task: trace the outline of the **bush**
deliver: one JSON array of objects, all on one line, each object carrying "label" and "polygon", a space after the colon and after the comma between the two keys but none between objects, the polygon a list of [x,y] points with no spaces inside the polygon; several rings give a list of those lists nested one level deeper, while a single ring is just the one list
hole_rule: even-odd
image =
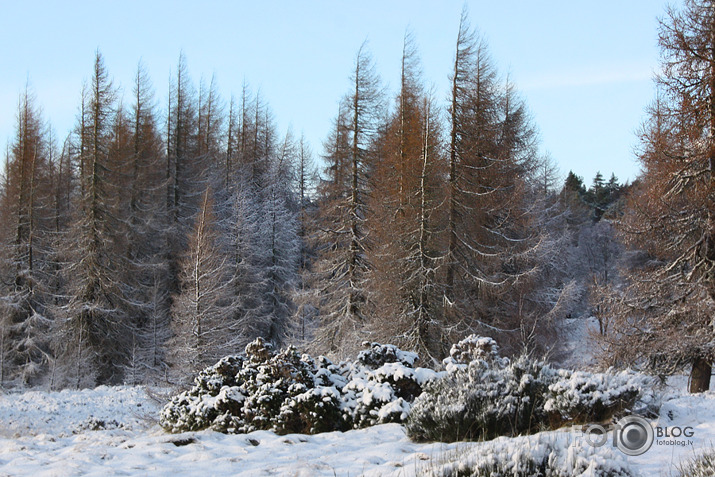
[{"label": "bush", "polygon": [[468,454],[458,456],[454,461],[442,464],[431,475],[446,477],[491,477],[495,476],[508,477],[530,477],[535,476],[552,477],[631,477],[635,475],[630,469],[626,460],[611,450],[573,443],[547,441],[521,438],[516,442],[498,441],[476,448]]},{"label": "bush", "polygon": [[558,370],[558,375],[554,382],[549,385],[549,397],[544,407],[547,412],[555,413],[558,421],[580,423],[605,421],[622,411],[633,408],[645,388],[652,384],[648,379],[628,372],[615,373],[594,373],[579,371]]},{"label": "bush", "polygon": [[450,356],[443,361],[448,372],[457,369],[463,369],[472,362],[477,361],[484,362],[485,365],[500,367],[505,367],[510,361],[506,358],[500,357],[498,344],[494,339],[487,337],[482,337],[475,335],[471,335],[452,346],[450,352]]},{"label": "bush", "polygon": [[422,385],[438,375],[434,371],[413,367],[418,357],[416,353],[405,352],[392,345],[364,342],[367,349],[361,352],[349,370],[349,380],[342,389],[344,418],[352,428],[363,428],[378,424],[394,422],[400,423],[405,421],[410,411],[411,404],[422,392]]},{"label": "bush", "polygon": [[544,408],[551,371],[544,363],[524,356],[502,367],[493,367],[484,361],[473,361],[465,368],[454,369],[445,376],[428,384],[423,394],[415,400],[405,427],[409,437],[418,441],[488,440],[500,436],[512,436],[536,431],[544,420]]},{"label": "bush", "polygon": [[161,425],[168,431],[173,432],[194,431],[207,428],[216,421],[223,427],[229,428],[242,424],[237,421],[232,421],[226,417],[239,414],[245,396],[238,385],[237,377],[245,359],[240,356],[229,356],[222,359],[213,366],[201,371],[195,379],[195,386],[191,390],[174,397],[168,405],[163,408],[160,417]]},{"label": "bush", "polygon": [[198,374],[193,388],[174,397],[162,410],[160,424],[169,432],[193,431],[210,428],[224,433],[243,433],[258,430],[270,430],[280,433],[315,433],[364,427],[391,422],[404,423],[408,437],[420,441],[488,440],[500,436],[514,436],[573,423],[601,421],[638,404],[647,379],[626,373],[588,373],[553,369],[543,361],[521,356],[513,361],[499,356],[497,343],[490,338],[472,336],[454,345],[445,363],[446,371],[441,373],[413,366],[418,356],[391,345],[368,343],[354,362],[334,364],[324,357],[313,358],[289,347],[276,353],[260,338],[247,345],[244,355],[228,356]]},{"label": "bush", "polygon": [[491,338],[471,336],[453,347],[445,363],[447,371],[444,376],[427,384],[424,393],[415,400],[405,426],[408,437],[418,441],[488,440],[500,436],[513,436],[532,433],[543,429],[560,427],[568,423],[584,423],[608,419],[618,412],[633,408],[647,384],[647,379],[626,373],[592,373],[553,369],[543,361],[521,356],[513,362],[499,356],[496,344]]},{"label": "bush", "polygon": [[411,403],[422,391],[422,384],[437,375],[432,371],[412,367],[417,358],[417,354],[404,352],[393,346],[366,342],[368,349],[360,353],[356,362],[335,365],[323,356],[316,359],[298,353],[293,346],[276,353],[260,338],[246,346],[245,355],[225,358],[198,374],[193,388],[174,397],[162,410],[160,422],[163,428],[170,432],[192,431],[210,428],[225,433],[243,433],[258,430],[272,430],[280,434],[295,433],[315,433],[363,427],[386,422],[403,422],[407,417]]}]

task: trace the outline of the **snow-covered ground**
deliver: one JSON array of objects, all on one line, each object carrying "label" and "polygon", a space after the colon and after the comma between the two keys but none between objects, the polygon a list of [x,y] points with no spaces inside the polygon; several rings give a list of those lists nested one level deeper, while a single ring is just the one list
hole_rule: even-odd
[{"label": "snow-covered ground", "polygon": [[[178,476],[186,475],[373,476],[409,476],[427,474],[446,462],[477,457],[494,443],[417,444],[408,440],[399,424],[391,424],[342,433],[280,436],[264,431],[243,435],[225,435],[209,431],[175,434],[164,433],[157,423],[159,411],[166,398],[166,392],[138,387],[102,387],[92,390],[52,392],[30,391],[19,393],[0,394],[0,475],[62,476],[75,475],[155,475]],[[689,445],[666,445],[657,438],[652,448],[643,455],[635,457],[622,456],[617,449],[610,451],[626,460],[634,470],[645,476],[670,476],[681,459],[690,457],[700,449],[712,449],[715,444],[715,392],[693,396],[676,394],[664,401],[660,417],[653,425],[693,429]],[[496,442],[499,446],[531,447],[546,440],[569,442],[584,438],[575,432],[555,431],[516,439],[499,438]]]},{"label": "snow-covered ground", "polygon": [[599,329],[598,320],[593,316],[578,316],[580,317],[565,318],[560,325],[559,331],[560,341],[559,339],[560,347],[556,352],[560,353],[558,363],[565,368],[570,369],[588,369],[595,364],[595,354],[594,349],[596,345],[594,338]]}]

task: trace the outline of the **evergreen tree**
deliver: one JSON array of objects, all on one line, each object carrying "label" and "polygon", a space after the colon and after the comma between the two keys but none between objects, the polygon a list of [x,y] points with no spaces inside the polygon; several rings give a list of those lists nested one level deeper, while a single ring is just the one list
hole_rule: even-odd
[{"label": "evergreen tree", "polygon": [[576,175],[573,171],[569,171],[563,187],[563,192],[569,191],[577,194],[581,197],[586,191],[582,177]]}]

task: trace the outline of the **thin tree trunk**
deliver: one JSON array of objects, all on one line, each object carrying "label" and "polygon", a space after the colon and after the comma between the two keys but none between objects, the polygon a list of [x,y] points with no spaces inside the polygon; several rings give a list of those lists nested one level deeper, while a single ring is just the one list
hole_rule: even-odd
[{"label": "thin tree trunk", "polygon": [[712,366],[710,362],[700,356],[693,361],[692,368],[689,379],[689,393],[697,393],[709,390],[712,370]]},{"label": "thin tree trunk", "polygon": [[427,311],[428,303],[427,289],[429,278],[427,268],[427,222],[426,199],[427,191],[426,183],[427,169],[429,161],[430,121],[430,103],[425,98],[425,121],[423,137],[423,154],[422,169],[420,179],[420,227],[419,240],[420,270],[421,276],[419,304],[417,319],[418,337],[421,345],[427,348],[427,344],[429,339],[428,332],[428,315]]},{"label": "thin tree trunk", "polygon": [[445,284],[445,297],[449,302],[450,306],[454,299],[453,295],[455,276],[455,261],[457,242],[456,232],[457,184],[457,161],[458,157],[457,148],[457,128],[459,127],[458,106],[458,77],[460,66],[460,53],[461,29],[460,27],[460,38],[458,38],[454,65],[453,80],[451,96],[451,122],[448,185],[449,183],[449,202],[447,232],[448,236],[448,256]]},{"label": "thin tree trunk", "polygon": [[2,387],[4,380],[5,356],[5,328],[3,325],[0,329],[0,388]]}]

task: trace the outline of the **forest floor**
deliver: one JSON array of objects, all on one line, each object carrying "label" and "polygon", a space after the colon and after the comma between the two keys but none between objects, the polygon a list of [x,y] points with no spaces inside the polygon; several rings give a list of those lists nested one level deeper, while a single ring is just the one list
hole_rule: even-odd
[{"label": "forest floor", "polygon": [[[566,443],[584,437],[568,430],[552,431],[515,439],[502,438],[486,443],[413,443],[406,437],[401,426],[396,424],[379,425],[368,429],[312,435],[278,435],[263,430],[244,435],[226,435],[210,431],[168,434],[158,426],[158,415],[169,394],[166,389],[120,386],[77,391],[67,390],[57,392],[29,391],[0,394],[0,475],[64,476],[73,475],[151,475],[180,476],[184,475],[301,476],[401,476],[430,475],[443,464],[487,453],[489,445],[524,447],[547,440]],[[665,389],[660,418],[652,420],[654,426],[692,428],[692,437],[678,439],[686,445],[668,444],[657,438],[650,450],[638,457],[622,456],[630,468],[644,476],[674,476],[679,463],[703,450],[712,450],[715,442],[715,392],[689,396],[676,388]]]}]

